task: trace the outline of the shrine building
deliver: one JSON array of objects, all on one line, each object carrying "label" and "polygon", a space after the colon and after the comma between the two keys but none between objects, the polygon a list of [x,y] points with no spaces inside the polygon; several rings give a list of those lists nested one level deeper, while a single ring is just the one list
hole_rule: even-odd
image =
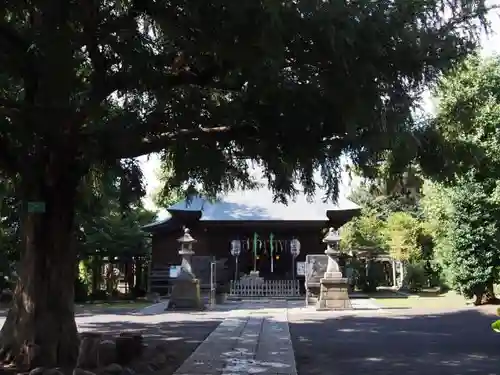
[{"label": "shrine building", "polygon": [[[236,240],[239,244],[240,252],[238,259],[238,275],[246,275],[256,269],[264,279],[276,280],[293,279],[297,274],[296,264],[304,261],[307,254],[323,254],[325,247],[322,240],[326,230],[330,227],[338,228],[360,213],[360,207],[340,195],[337,204],[323,202],[324,192],[318,191],[315,199],[308,200],[305,194],[300,193],[286,205],[273,201],[273,195],[267,184],[257,190],[239,190],[226,194],[216,201],[212,202],[202,197],[194,197],[188,201],[183,200],[167,208],[168,215],[166,219],[148,225],[142,228],[152,236],[152,245],[151,274],[164,272],[169,267],[180,263],[178,238],[183,234],[183,228],[188,227],[195,242],[193,249],[197,257],[214,257],[221,260],[227,259],[228,272],[235,276],[236,263],[235,257],[231,255],[231,248]],[[294,258],[292,249],[294,240],[300,241],[300,253]]]}]

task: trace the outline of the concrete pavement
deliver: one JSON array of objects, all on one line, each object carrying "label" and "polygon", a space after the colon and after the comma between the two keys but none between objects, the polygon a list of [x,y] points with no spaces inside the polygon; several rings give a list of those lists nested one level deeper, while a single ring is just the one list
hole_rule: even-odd
[{"label": "concrete pavement", "polygon": [[241,375],[246,374],[277,375],[297,375],[295,360],[287,319],[287,303],[283,301],[263,304],[257,309],[256,303],[243,304],[236,310],[232,311],[229,317],[213,332],[207,338],[175,373],[175,375]]},{"label": "concrete pavement", "polygon": [[297,370],[300,375],[348,375],[352,374],[395,375],[405,374],[412,375],[500,375],[500,354],[498,347],[500,336],[492,331],[490,325],[497,318],[481,308],[470,308],[460,310],[434,311],[419,309],[347,312],[339,313],[310,313],[297,309],[289,310],[289,322],[297,366]]}]

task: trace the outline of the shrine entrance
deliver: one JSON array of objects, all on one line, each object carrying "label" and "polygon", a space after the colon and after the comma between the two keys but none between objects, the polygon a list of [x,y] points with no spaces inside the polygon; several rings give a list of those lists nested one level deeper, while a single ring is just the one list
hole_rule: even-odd
[{"label": "shrine entrance", "polygon": [[239,247],[238,265],[239,277],[250,274],[253,271],[259,271],[259,276],[267,280],[290,280],[294,278],[294,258],[292,254],[291,245],[292,239],[283,239],[277,238],[271,233],[265,238],[255,234],[250,238],[246,238],[242,240],[231,241],[231,247]]},{"label": "shrine entrance", "polygon": [[[281,279],[293,279],[292,271],[293,261],[292,257],[290,253],[283,253],[281,254],[272,254],[274,255],[266,254],[258,255],[256,261],[256,270],[259,271],[260,276],[266,279],[274,280]],[[252,263],[252,269],[248,273],[254,268]]]}]

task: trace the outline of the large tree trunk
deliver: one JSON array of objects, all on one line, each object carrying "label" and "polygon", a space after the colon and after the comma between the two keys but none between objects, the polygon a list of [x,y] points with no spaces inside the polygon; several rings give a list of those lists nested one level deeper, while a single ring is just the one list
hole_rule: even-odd
[{"label": "large tree trunk", "polygon": [[73,226],[77,189],[79,179],[71,169],[61,170],[59,167],[55,174],[47,166],[43,178],[34,183],[33,179],[22,184],[26,195],[26,201],[39,201],[45,203],[45,212],[31,214],[25,206],[21,224],[22,236],[21,263],[20,276],[14,294],[13,304],[9,312],[5,323],[0,332],[0,358],[5,362],[15,362],[20,368],[31,368],[41,366],[48,367],[73,364],[76,360],[79,342],[74,315],[74,283],[76,275],[76,256],[73,238],[74,234]]}]

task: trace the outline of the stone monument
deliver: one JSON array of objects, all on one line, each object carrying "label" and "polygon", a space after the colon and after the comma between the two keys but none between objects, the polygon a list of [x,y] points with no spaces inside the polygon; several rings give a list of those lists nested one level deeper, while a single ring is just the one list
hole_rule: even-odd
[{"label": "stone monument", "polygon": [[327,268],[322,279],[320,279],[320,296],[316,306],[317,310],[338,310],[353,309],[348,294],[348,279],[343,276],[336,258],[339,256],[338,246],[340,241],[340,237],[338,233],[334,228],[330,228],[323,241],[327,246],[325,253],[328,258]]},{"label": "stone monument", "polygon": [[197,279],[192,270],[191,260],[194,253],[192,249],[193,243],[197,241],[190,235],[188,228],[184,228],[184,235],[177,240],[181,245],[181,249],[179,252],[182,258],[180,271],[178,277],[174,280],[171,296],[168,304],[167,309],[200,310],[204,310],[204,305],[201,299],[200,290],[200,284],[199,279]]}]

